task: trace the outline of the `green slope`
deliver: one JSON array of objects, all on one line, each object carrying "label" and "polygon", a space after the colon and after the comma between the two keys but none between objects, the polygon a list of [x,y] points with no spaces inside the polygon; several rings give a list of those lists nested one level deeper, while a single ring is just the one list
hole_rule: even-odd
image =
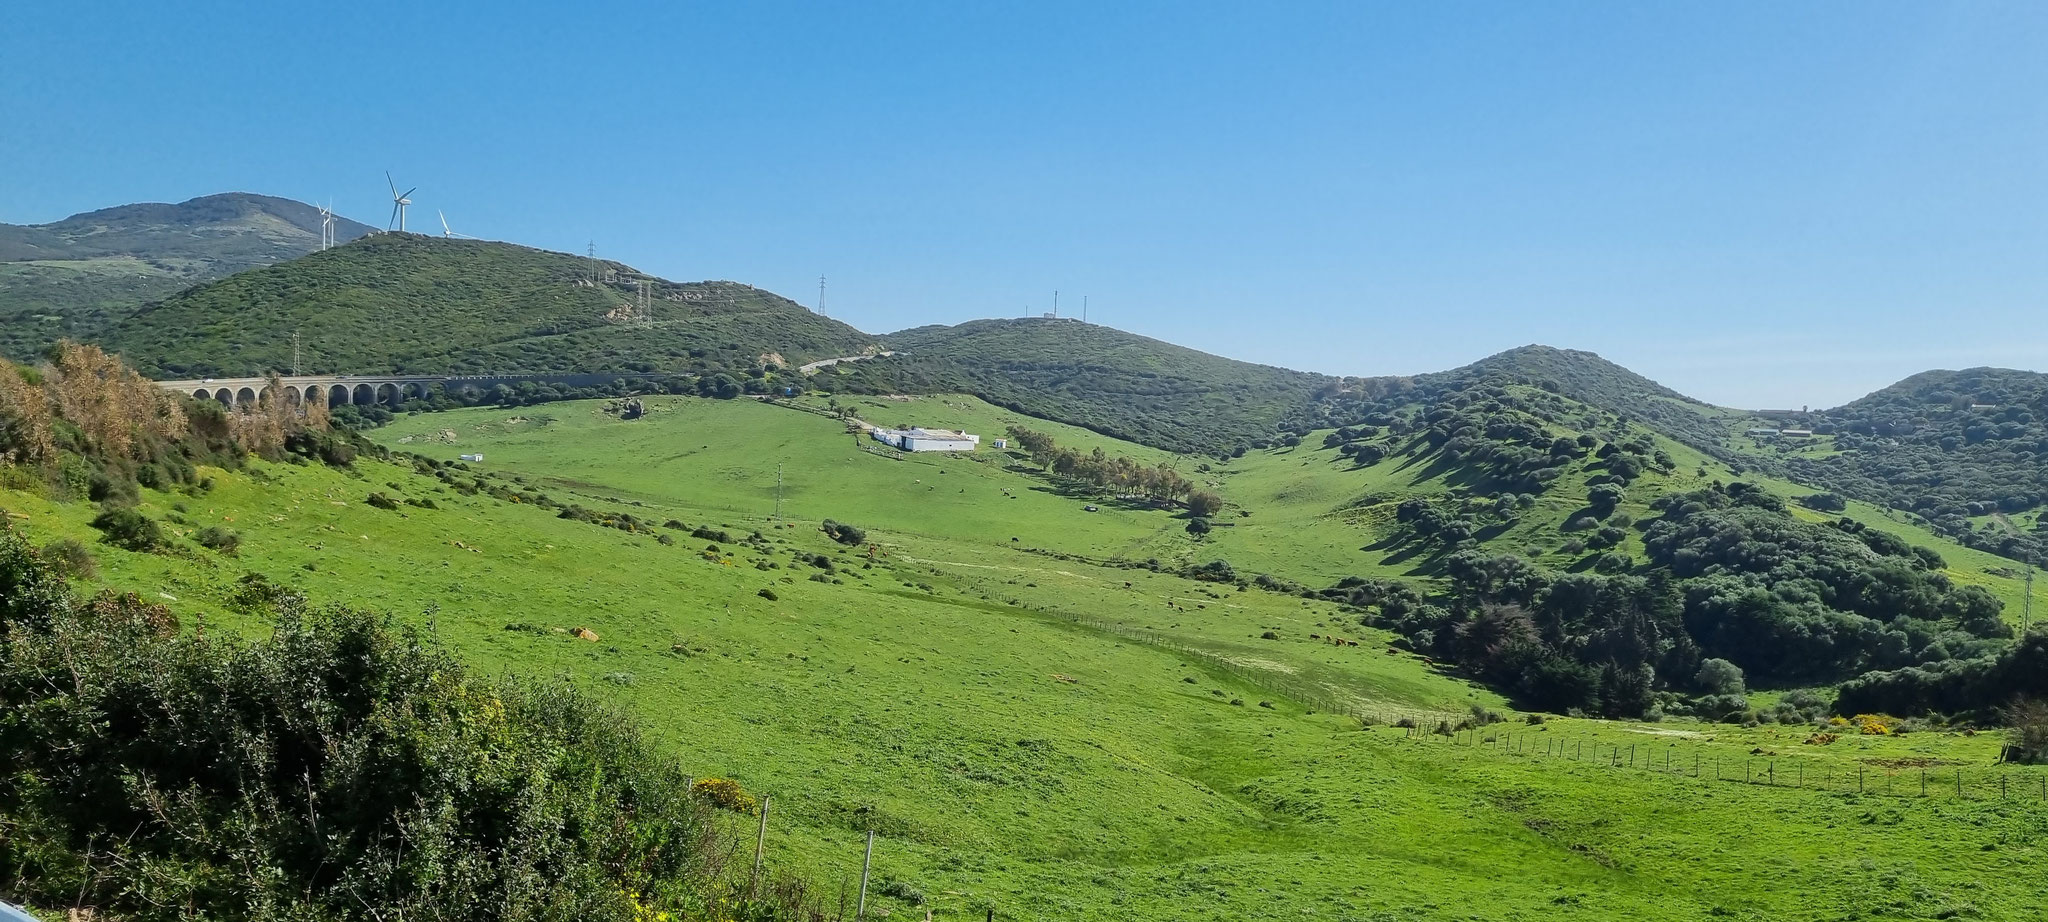
[{"label": "green slope", "polygon": [[[836,421],[749,401],[679,400],[641,420],[619,421],[591,402],[515,411],[477,409],[407,418],[379,436],[438,456],[479,449],[532,494],[731,532],[716,549],[673,529],[636,534],[557,517],[549,508],[465,492],[471,474],[360,460],[355,471],[255,463],[251,474],[213,472],[214,489],[193,496],[145,491],[141,508],[179,533],[179,553],[147,556],[94,545],[104,582],[161,601],[209,630],[265,628],[230,605],[244,573],[257,572],[323,599],[349,599],[424,625],[481,668],[578,682],[634,710],[687,771],[733,777],[774,799],[768,853],[826,886],[858,870],[863,833],[878,830],[872,905],[900,916],[1135,919],[1522,919],[1535,907],[1562,907],[1595,917],[1827,919],[1915,914],[2024,919],[2034,901],[2048,805],[1997,793],[2035,790],[2042,770],[1990,767],[1993,739],[1932,734],[1848,741],[1806,752],[1783,730],[1559,720],[1515,729],[1516,755],[1499,727],[1450,744],[1310,713],[1321,681],[1398,712],[1498,702],[1432,670],[1327,603],[1049,556],[1067,533],[1088,545],[1087,513],[999,461],[947,459],[930,466],[851,451]],[[91,507],[0,489],[0,504],[39,542],[66,535],[92,543]],[[1846,779],[1871,760],[1937,759],[1940,782],[1964,763],[1967,796],[1908,797],[1912,775],[1873,768],[1895,795],[1854,795]],[[821,514],[863,522],[881,551],[873,561],[815,532]],[[907,405],[920,421],[955,412],[989,421],[1006,412],[953,397]],[[1752,750],[1782,752],[1769,785],[1713,782],[1713,765],[1764,772]],[[208,524],[242,532],[240,555],[226,558],[188,543]],[[935,506],[934,479],[972,478],[976,506]],[[1650,745],[1709,767],[1702,777],[1648,770]],[[793,528],[772,521],[774,458],[785,463],[785,503]],[[977,514],[1031,530],[1048,548],[1019,548]],[[434,505],[375,509],[362,501],[372,491]],[[1553,742],[1576,744],[1580,758],[1540,756]],[[1136,531],[1170,515],[1127,510]],[[1339,648],[1310,635],[1340,632],[1362,643]],[[1257,464],[1301,467],[1283,450]]]},{"label": "green slope", "polygon": [[[105,334],[110,343],[157,378],[252,374],[291,366],[293,332],[301,335],[305,370],[313,372],[509,373],[514,372],[700,372],[747,368],[768,360],[791,364],[858,353],[873,344],[867,335],[765,291],[729,282],[675,283],[643,275],[624,266],[503,243],[445,239],[409,234],[379,234],[338,248],[204,285],[138,310]],[[627,318],[643,281],[651,287],[651,323]]]},{"label": "green slope", "polygon": [[[315,207],[287,199],[243,193],[203,196],[177,204],[134,204],[99,210],[40,225],[0,224],[0,356],[24,360],[60,337],[93,340],[108,326],[142,304],[170,295],[193,284],[301,256],[319,248],[321,219]],[[337,216],[335,223],[336,240],[346,242],[372,232],[371,227]]]},{"label": "green slope", "polygon": [[886,393],[966,392],[1003,406],[1133,441],[1178,451],[1222,454],[1274,435],[1275,424],[1334,379],[1313,374],[1231,360],[1110,328],[1071,320],[979,320],[954,326],[928,326],[887,335],[885,341],[904,355],[836,367],[829,386]]}]

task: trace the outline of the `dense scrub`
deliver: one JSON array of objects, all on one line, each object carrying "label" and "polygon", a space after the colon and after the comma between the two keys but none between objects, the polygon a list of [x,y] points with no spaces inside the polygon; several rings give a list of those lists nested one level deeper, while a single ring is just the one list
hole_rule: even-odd
[{"label": "dense scrub", "polygon": [[[1433,597],[1396,582],[1349,580],[1324,594],[1374,609],[1376,621],[1401,633],[1416,648],[1453,661],[1535,707],[1633,717],[1659,710],[1690,710],[1723,691],[1699,672],[1705,660],[1722,659],[1750,676],[1781,685],[1836,682],[1863,672],[1990,655],[2011,636],[1997,600],[1979,587],[1953,585],[1941,571],[1940,555],[1847,520],[1817,525],[1791,517],[1780,499],[1747,483],[1659,497],[1652,505],[1662,514],[1642,528],[1648,562],[1611,572],[1554,573],[1514,555],[1490,555],[1475,549],[1455,550],[1444,561],[1448,587]],[[1714,700],[1704,704],[1716,717],[1746,709],[1737,702]]]},{"label": "dense scrub", "polygon": [[1839,453],[1817,458],[1793,456],[1783,462],[1798,479],[1862,500],[1916,513],[1937,531],[1963,544],[2022,560],[2048,561],[2048,536],[2038,529],[2017,529],[1983,517],[2022,512],[2048,505],[2048,374],[1977,367],[1962,371],[1926,371],[1832,411],[1787,418],[1784,423],[1811,426],[1818,434],[1832,435]]},{"label": "dense scrub", "polygon": [[1588,352],[1532,345],[1503,352],[1461,368],[1409,377],[1346,378],[1320,389],[1315,399],[1284,419],[1283,427],[1297,433],[1369,422],[1408,404],[1442,402],[1449,395],[1479,386],[1524,385],[1564,397],[1618,420],[1639,423],[1679,441],[1712,453],[1724,454],[1725,431],[1714,420],[1715,409]]},{"label": "dense scrub", "polygon": [[[300,331],[318,370],[349,373],[691,372],[709,375],[775,360],[793,363],[858,353],[874,341],[863,333],[765,291],[732,282],[675,283],[642,274],[618,264],[495,242],[452,240],[409,234],[384,234],[200,286],[137,311],[110,330],[107,338],[145,372],[163,378],[262,373],[292,366],[292,333]],[[653,324],[624,319],[643,282],[653,287]]]},{"label": "dense scrub", "polygon": [[352,610],[311,611],[287,592],[256,593],[274,608],[275,632],[256,642],[181,629],[169,611],[131,596],[77,599],[18,535],[0,530],[0,702],[10,716],[0,726],[0,873],[9,897],[47,906],[81,905],[130,919],[656,919],[668,911],[705,919],[804,918],[802,886],[778,882],[759,905],[745,899],[723,865],[736,849],[675,767],[653,751],[630,722],[561,682],[535,684],[473,677],[428,637]]}]

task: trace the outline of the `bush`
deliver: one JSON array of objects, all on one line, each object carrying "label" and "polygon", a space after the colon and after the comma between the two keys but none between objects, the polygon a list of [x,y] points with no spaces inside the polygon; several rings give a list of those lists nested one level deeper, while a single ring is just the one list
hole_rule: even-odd
[{"label": "bush", "polygon": [[391,510],[398,510],[400,502],[381,492],[372,492],[364,501],[369,505],[380,509]]},{"label": "bush", "polygon": [[[680,770],[627,720],[562,682],[531,684],[474,677],[430,637],[365,613],[287,606],[263,640],[242,640],[232,632],[182,634],[167,611],[131,595],[81,602],[47,588],[46,569],[17,537],[0,532],[0,711],[43,717],[9,724],[0,793],[8,823],[0,860],[9,898],[43,906],[92,905],[111,918],[276,918],[284,906],[292,918],[539,920],[697,917],[723,899],[747,919],[795,919],[789,905],[746,907],[743,877],[720,878],[724,856],[742,847],[689,789]],[[42,679],[65,674],[61,688]]]},{"label": "bush", "polygon": [[865,531],[859,527],[826,519],[823,523],[822,530],[834,541],[844,545],[857,546],[865,542]]},{"label": "bush", "polygon": [[1227,583],[1236,581],[1236,577],[1233,567],[1225,560],[1216,560],[1208,563],[1190,567],[1185,574],[1188,578],[1205,581]]},{"label": "bush", "polygon": [[49,542],[40,549],[39,555],[42,560],[57,576],[67,579],[90,579],[97,575],[97,564],[94,557],[83,543],[71,538],[61,538]]},{"label": "bush", "polygon": [[692,796],[716,808],[753,816],[758,810],[758,802],[739,782],[729,779],[715,777],[696,780],[689,789]]},{"label": "bush", "polygon": [[135,509],[123,507],[104,511],[91,522],[92,527],[101,531],[105,542],[116,547],[138,552],[152,552],[166,547],[167,539],[160,525]]},{"label": "bush", "polygon": [[775,591],[769,588],[763,588],[757,592],[757,596],[770,601],[779,601],[779,596]]},{"label": "bush", "polygon": [[241,538],[237,532],[223,526],[210,526],[201,530],[194,536],[194,540],[202,546],[228,556],[236,556]]}]

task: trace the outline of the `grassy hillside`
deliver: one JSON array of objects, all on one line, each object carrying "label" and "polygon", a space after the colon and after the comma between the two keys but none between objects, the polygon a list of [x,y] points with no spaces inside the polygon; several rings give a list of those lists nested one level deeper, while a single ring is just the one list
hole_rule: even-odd
[{"label": "grassy hillside", "polygon": [[[313,372],[696,372],[746,368],[770,360],[788,364],[858,353],[873,342],[868,336],[765,291],[727,282],[675,283],[646,276],[614,263],[593,264],[581,257],[494,242],[445,239],[408,234],[380,234],[337,248],[195,288],[139,310],[105,335],[133,361],[159,378],[255,373],[291,366],[293,332],[301,334],[305,370]],[[652,285],[652,323],[634,322],[627,316],[642,282]]]},{"label": "grassy hillside", "polygon": [[[134,204],[99,210],[40,225],[0,225],[0,356],[24,360],[59,338],[94,339],[111,323],[140,305],[172,294],[192,284],[295,258],[317,249],[322,235],[318,209],[289,199],[243,193],[203,196],[177,204]],[[371,232],[371,227],[337,216],[334,230],[339,241],[353,240]]]},{"label": "grassy hillside", "polygon": [[[500,476],[359,459],[353,470],[255,462],[249,474],[213,471],[211,490],[143,493],[138,509],[173,530],[173,553],[140,555],[97,543],[89,506],[0,489],[0,507],[38,543],[73,537],[96,556],[100,581],[159,601],[208,630],[266,631],[265,617],[240,606],[249,573],[310,594],[390,610],[485,670],[567,679],[638,713],[688,774],[728,776],[773,799],[768,851],[825,886],[857,871],[863,833],[878,830],[873,905],[903,916],[1150,919],[1523,918],[1531,906],[1565,906],[1597,917],[1810,919],[1926,915],[2020,918],[2031,909],[2048,803],[2006,794],[2036,790],[2041,770],[1990,767],[1992,739],[1929,733],[1802,747],[1791,729],[1562,720],[1434,738],[1333,717],[1328,706],[1422,717],[1500,701],[1432,669],[1331,603],[1094,562],[1085,552],[1180,525],[1172,512],[1105,505],[1098,513],[1002,456],[900,460],[859,450],[832,418],[754,402],[658,398],[643,419],[621,421],[595,402],[412,416],[378,433],[387,442],[439,458],[482,450]],[[1216,478],[1233,500],[1256,481],[1313,505],[1308,489],[1276,487],[1310,460],[1330,467],[1314,480],[1349,482],[1339,449],[1304,446],[1240,458],[1246,469]],[[881,403],[918,422],[999,423],[1007,412],[962,397]],[[610,528],[561,514],[537,498],[649,523],[675,519],[686,528]],[[1929,759],[1941,783],[1963,766],[1965,793],[1917,797],[1915,761]],[[876,552],[835,544],[816,528],[825,515],[863,525]],[[241,533],[233,557],[191,543],[209,525]],[[773,520],[776,460],[784,463],[783,520]],[[1714,781],[1722,775],[1766,773],[1772,784]],[[1652,750],[1676,756],[1676,771],[1652,769]],[[1871,792],[1858,795],[1848,778],[1861,768]]]},{"label": "grassy hillside", "polygon": [[1141,443],[1182,452],[1225,453],[1274,436],[1276,423],[1331,380],[1324,376],[1235,361],[1102,326],[1067,320],[980,320],[955,326],[930,326],[889,334],[885,340],[905,355],[833,368],[827,387],[882,393],[967,392],[999,405]]}]

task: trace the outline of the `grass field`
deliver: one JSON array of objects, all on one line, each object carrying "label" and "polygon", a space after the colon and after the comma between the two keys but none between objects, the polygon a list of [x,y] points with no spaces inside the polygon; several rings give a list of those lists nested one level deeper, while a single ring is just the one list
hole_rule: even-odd
[{"label": "grass field", "polygon": [[[407,465],[359,460],[354,471],[257,462],[198,496],[145,492],[144,510],[186,534],[220,523],[243,534],[239,556],[223,557],[181,540],[181,552],[143,556],[94,544],[103,583],[168,603],[192,629],[262,631],[264,621],[230,604],[246,573],[424,625],[485,669],[579,682],[638,714],[692,774],[729,776],[772,798],[769,857],[835,888],[857,872],[864,833],[878,832],[872,903],[898,918],[1129,919],[1640,919],[2034,918],[2048,822],[2042,770],[1995,767],[1996,738],[1929,733],[1805,744],[1806,728],[1513,720],[1450,739],[1360,723],[1337,710],[1424,717],[1504,706],[1497,697],[1443,674],[1326,602],[1189,580],[1121,562],[1222,557],[1305,581],[1330,573],[1405,570],[1363,552],[1374,527],[1341,508],[1416,472],[1346,469],[1318,448],[1252,454],[1207,473],[1248,518],[1197,545],[1173,513],[1069,497],[998,454],[897,460],[867,450],[834,419],[754,402],[659,398],[642,421],[619,421],[595,402],[415,415],[376,433],[381,442],[437,458],[482,451],[489,468],[563,501],[728,532],[730,540],[636,534],[556,517],[551,509],[461,493]],[[0,490],[0,506],[38,542],[66,535],[90,542],[92,507]],[[901,420],[995,432],[1005,412],[967,398],[926,398]],[[817,527],[826,516],[866,526],[873,551],[834,544]],[[1691,776],[1689,760],[1769,773],[1767,785]],[[371,492],[434,504],[383,509],[363,502]],[[1936,789],[1918,797],[1918,763],[1929,760]],[[1103,437],[1034,424],[1080,446]],[[1844,780],[1860,768],[1870,786],[1859,795]],[[1963,770],[1964,796],[1937,784]],[[1142,451],[1102,439],[1111,454]]]}]

